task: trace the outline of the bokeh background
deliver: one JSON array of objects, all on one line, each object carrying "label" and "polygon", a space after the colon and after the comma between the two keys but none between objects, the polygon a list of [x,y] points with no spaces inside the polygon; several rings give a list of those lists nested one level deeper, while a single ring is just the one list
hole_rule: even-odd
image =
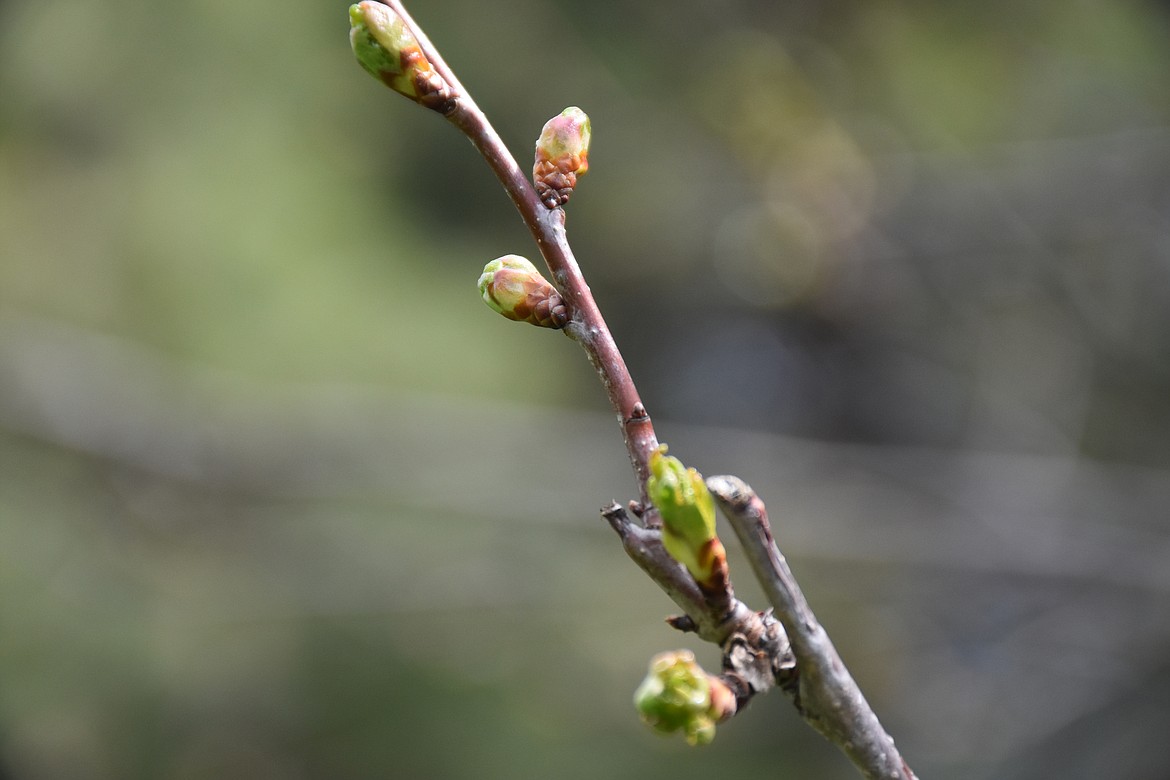
[{"label": "bokeh background", "polygon": [[[614,419],[580,350],[560,335],[504,321],[478,302],[474,284],[483,262],[506,252],[536,254],[510,204],[468,143],[441,120],[384,90],[351,60],[345,3],[135,2],[128,0],[0,1],[0,778],[565,778],[854,777],[851,767],[776,695],[758,700],[702,750],[652,735],[637,722],[629,698],[653,652],[690,645],[710,668],[718,655],[661,623],[673,606],[625,558],[597,508],[635,492]],[[780,540],[818,613],[906,756],[923,778],[1167,778],[1170,770],[1170,5],[1149,0],[1008,2],[419,0],[411,8],[524,163],[543,121],[573,103],[593,117],[592,167],[570,206],[569,235],[665,441],[690,465],[746,478],[769,501]],[[731,555],[740,595],[763,607],[736,551]]]}]

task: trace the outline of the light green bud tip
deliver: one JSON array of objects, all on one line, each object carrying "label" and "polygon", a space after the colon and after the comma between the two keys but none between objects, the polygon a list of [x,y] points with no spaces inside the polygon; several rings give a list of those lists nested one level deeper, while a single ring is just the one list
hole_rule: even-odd
[{"label": "light green bud tip", "polygon": [[681,730],[690,745],[707,744],[714,739],[716,723],[712,707],[711,688],[707,674],[700,668],[689,650],[660,653],[652,659],[648,674],[635,692],[634,703],[642,720],[657,731],[667,735]]},{"label": "light green bud tip", "polygon": [[515,313],[516,307],[526,300],[533,280],[537,277],[543,278],[533,264],[525,258],[517,255],[506,255],[493,260],[486,264],[478,281],[478,287],[485,303],[494,310],[510,318]]},{"label": "light green bud tip", "polygon": [[688,569],[698,582],[705,582],[711,576],[714,554],[722,554],[722,546],[711,542],[716,539],[714,502],[701,475],[693,468],[686,468],[677,458],[666,455],[667,445],[661,445],[650,455],[649,464],[651,474],[647,482],[647,494],[663,519],[663,543],[668,552]]},{"label": "light green bud tip", "polygon": [[403,54],[418,50],[417,41],[399,16],[386,5],[369,0],[349,6],[351,27],[350,36],[351,46],[357,59],[364,69],[391,88],[413,98],[417,96],[410,79],[405,77]]},{"label": "light green bud tip", "polygon": [[386,5],[372,0],[365,0],[350,7],[349,12],[351,23],[351,45],[357,59],[364,69],[395,91],[426,107],[448,116],[457,106],[457,96],[423,53],[416,37],[402,18]]}]

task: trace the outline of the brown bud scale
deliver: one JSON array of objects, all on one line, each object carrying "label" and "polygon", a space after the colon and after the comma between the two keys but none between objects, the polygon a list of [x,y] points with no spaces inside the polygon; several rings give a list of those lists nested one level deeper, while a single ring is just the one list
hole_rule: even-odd
[{"label": "brown bud scale", "polygon": [[581,166],[582,162],[579,155],[561,157],[558,161],[539,159],[535,162],[533,172],[534,186],[542,202],[550,209],[567,204],[577,183],[577,171]]},{"label": "brown bud scale", "polygon": [[457,101],[454,92],[440,74],[436,71],[419,49],[403,50],[401,57],[403,72],[413,74],[413,86],[416,93],[418,103],[445,116],[454,111]]},{"label": "brown bud scale", "polygon": [[522,304],[516,307],[517,320],[528,322],[537,326],[555,329],[561,329],[567,324],[568,320],[567,310],[561,295],[550,286],[530,293]]}]

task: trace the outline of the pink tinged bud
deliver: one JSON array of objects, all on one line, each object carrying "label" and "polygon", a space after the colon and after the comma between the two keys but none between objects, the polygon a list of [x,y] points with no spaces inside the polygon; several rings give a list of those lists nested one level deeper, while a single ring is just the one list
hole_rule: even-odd
[{"label": "pink tinged bud", "polygon": [[365,0],[350,7],[349,12],[351,23],[350,40],[355,55],[362,67],[386,85],[410,99],[445,115],[454,110],[456,103],[454,92],[421,51],[416,37],[398,14],[382,3]]},{"label": "pink tinged bud", "polygon": [[562,206],[568,201],[576,184],[577,178],[588,171],[588,153],[591,137],[591,127],[589,117],[578,107],[569,107],[546,123],[536,144],[535,162],[533,170],[533,181],[540,199],[550,209]]},{"label": "pink tinged bud", "polygon": [[517,255],[507,255],[488,262],[478,281],[478,286],[485,303],[494,310],[511,320],[522,321],[542,327],[557,329],[564,327],[568,321],[568,315],[563,299],[557,290],[544,278],[530,261]]}]

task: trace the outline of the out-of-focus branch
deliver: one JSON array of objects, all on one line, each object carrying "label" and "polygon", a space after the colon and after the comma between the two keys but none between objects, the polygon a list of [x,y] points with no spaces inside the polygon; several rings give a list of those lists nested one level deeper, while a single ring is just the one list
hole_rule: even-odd
[{"label": "out-of-focus branch", "polygon": [[887,734],[842,661],[826,632],[817,620],[772,536],[764,503],[746,483],[734,476],[716,476],[708,479],[707,484],[744,548],[754,572],[775,610],[776,617],[784,627],[796,659],[797,686],[794,691],[794,702],[804,718],[827,738],[842,749],[867,778],[874,780],[912,780],[915,776],[896,749],[893,739]]}]

